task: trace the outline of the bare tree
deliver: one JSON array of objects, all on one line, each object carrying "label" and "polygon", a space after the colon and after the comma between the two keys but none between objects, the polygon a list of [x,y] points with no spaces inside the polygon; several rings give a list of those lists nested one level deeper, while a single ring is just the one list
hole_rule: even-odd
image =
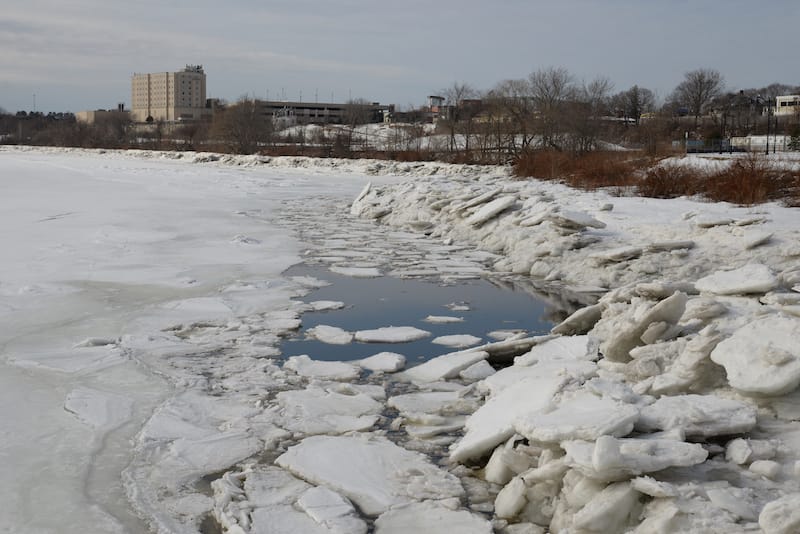
[{"label": "bare tree", "polygon": [[656,100],[655,95],[651,90],[634,85],[629,89],[612,96],[612,106],[617,114],[627,120],[631,121],[638,126],[643,114],[655,111],[655,104]]},{"label": "bare tree", "polygon": [[603,118],[608,112],[609,94],[613,86],[609,79],[603,77],[599,77],[575,90],[573,98],[567,105],[566,121],[568,134],[564,140],[574,154],[581,154],[595,149],[604,123]]},{"label": "bare tree", "polygon": [[269,141],[272,133],[272,124],[270,119],[264,114],[258,100],[242,97],[234,104],[228,107],[215,116],[212,128],[212,135],[224,141],[233,152],[240,154],[250,154],[257,151],[259,146]]},{"label": "bare tree", "polygon": [[719,72],[713,69],[699,69],[685,73],[684,80],[675,88],[672,97],[673,101],[687,107],[690,114],[694,116],[696,125],[699,118],[704,112],[706,107],[716,97],[720,95],[724,87],[724,78]]},{"label": "bare tree", "polygon": [[537,130],[540,146],[561,149],[563,144],[562,122],[566,105],[575,98],[576,89],[573,76],[563,67],[550,67],[545,69],[541,69],[529,75],[530,90],[537,117]]},{"label": "bare tree", "polygon": [[464,147],[465,151],[469,151],[469,138],[472,128],[472,120],[474,117],[475,106],[470,105],[468,101],[474,99],[479,95],[473,87],[466,83],[460,83],[456,82],[450,87],[442,91],[446,104],[446,116],[441,122],[447,130],[449,137],[449,148],[450,152],[455,152],[459,147],[457,140],[457,134],[464,134]]},{"label": "bare tree", "polygon": [[[361,98],[352,99],[347,102],[343,117],[345,124],[350,127],[346,137],[348,146],[352,151],[355,135],[355,131],[358,126],[367,124],[372,121],[372,113],[370,103],[368,100]],[[364,149],[368,148],[368,140],[365,129],[365,134],[360,140]]]},{"label": "bare tree", "polygon": [[531,94],[531,86],[528,80],[522,79],[514,79],[501,82],[487,95],[488,102],[497,117],[496,132],[497,137],[496,141],[498,149],[502,148],[511,155],[515,156],[530,145],[534,137],[533,125],[534,111],[534,104]]}]

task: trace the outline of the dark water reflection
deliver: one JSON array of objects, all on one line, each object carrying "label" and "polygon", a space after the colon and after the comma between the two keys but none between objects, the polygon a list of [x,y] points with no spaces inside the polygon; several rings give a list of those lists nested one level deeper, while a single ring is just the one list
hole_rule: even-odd
[{"label": "dark water reflection", "polygon": [[[346,307],[340,310],[307,313],[302,316],[303,325],[297,336],[286,340],[281,348],[285,357],[307,353],[312,359],[332,361],[361,359],[383,351],[397,352],[406,356],[409,366],[457,349],[430,343],[436,336],[466,334],[482,338],[483,342],[496,341],[487,334],[499,330],[523,330],[531,335],[548,333],[553,325],[584,304],[579,296],[566,296],[555,291],[548,293],[525,279],[475,279],[452,285],[443,285],[436,281],[416,279],[402,279],[385,276],[377,278],[353,278],[332,273],[324,267],[301,264],[288,270],[286,276],[310,276],[330,282],[329,286],[313,291],[305,297],[304,301],[326,300],[343,301]],[[360,343],[333,345],[306,338],[305,330],[318,325],[335,326],[351,332],[388,326],[411,326],[432,332],[431,337],[418,341],[398,344]],[[462,317],[464,322],[436,324],[423,321],[428,315]],[[446,307],[454,302],[469,305],[469,311],[454,311]]]}]

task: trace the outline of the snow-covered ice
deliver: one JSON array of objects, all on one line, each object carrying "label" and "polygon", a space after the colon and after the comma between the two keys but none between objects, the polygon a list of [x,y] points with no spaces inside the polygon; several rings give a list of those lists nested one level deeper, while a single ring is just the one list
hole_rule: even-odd
[{"label": "snow-covered ice", "polygon": [[[795,210],[773,204],[745,207],[689,199],[643,199],[572,190],[558,183],[511,179],[508,168],[453,165],[136,151],[98,151],[2,147],[0,174],[6,179],[0,214],[0,248],[7,252],[0,266],[0,398],[2,430],[0,479],[16,481],[0,489],[0,514],[8,531],[67,532],[198,532],[201,528],[234,532],[435,532],[443,528],[467,532],[796,532],[800,468],[799,322],[800,234]],[[551,336],[522,331],[470,332],[474,339],[504,339],[408,366],[402,354],[382,353],[354,362],[325,361],[312,354],[278,360],[280,341],[300,329],[304,312],[341,310],[345,301],[300,301],[326,280],[280,275],[303,258],[350,277],[437,277],[448,284],[495,271],[529,279],[556,308]],[[317,326],[308,334],[325,343],[405,343],[432,335],[410,324],[376,329]],[[427,309],[417,316],[420,323],[455,326],[471,305],[456,298],[444,316]],[[690,157],[661,164],[725,167],[734,156],[714,160]]]}]

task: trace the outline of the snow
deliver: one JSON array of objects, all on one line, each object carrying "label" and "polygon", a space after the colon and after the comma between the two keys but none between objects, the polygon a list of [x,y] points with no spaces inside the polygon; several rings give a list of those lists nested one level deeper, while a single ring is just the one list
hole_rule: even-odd
[{"label": "snow", "polygon": [[[511,179],[508,168],[455,165],[137,151],[101,151],[0,147],[0,171],[6,187],[0,200],[0,332],[1,480],[15,481],[0,488],[0,514],[8,531],[197,532],[200,528],[233,532],[376,532],[457,530],[463,532],[739,531],[792,532],[797,531],[800,419],[800,312],[800,231],[795,210],[774,204],[744,207],[685,198],[666,200],[612,196],[607,191],[577,192],[557,183]],[[350,277],[433,276],[448,284],[494,271],[525,279],[552,307],[547,316],[565,318],[545,337],[518,330],[458,334],[506,340],[444,355],[408,368],[401,354],[382,353],[355,362],[330,362],[308,355],[280,358],[280,342],[300,329],[306,311],[336,312],[348,301],[304,301],[311,289],[329,284],[311,277],[284,277],[283,270],[304,258]],[[408,342],[432,336],[411,325],[371,330],[319,325],[308,334],[323,342]],[[471,306],[454,296],[449,315],[429,315],[427,324],[454,325]],[[717,160],[692,157],[661,163],[723,169],[735,155]]]}]

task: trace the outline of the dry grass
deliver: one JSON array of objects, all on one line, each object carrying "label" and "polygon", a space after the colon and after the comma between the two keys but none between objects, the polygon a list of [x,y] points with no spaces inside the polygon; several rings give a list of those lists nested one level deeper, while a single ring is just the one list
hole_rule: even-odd
[{"label": "dry grass", "polygon": [[637,195],[656,198],[672,198],[684,196],[698,196],[714,201],[722,201],[742,205],[751,205],[773,201],[778,201],[790,206],[800,206],[800,172],[772,167],[761,154],[750,154],[734,160],[724,170],[712,172],[701,169],[677,165],[657,165],[658,160],[654,158],[636,158],[625,152],[596,152],[576,157],[556,151],[535,151],[520,157],[515,166],[516,175],[522,177],[534,177],[545,180],[557,180],[579,189],[590,190],[607,187],[612,191],[633,190]]},{"label": "dry grass", "polygon": [[545,180],[557,180],[577,188],[589,190],[605,187],[627,187],[635,184],[636,173],[646,160],[639,160],[624,152],[592,152],[577,156],[552,150],[531,151],[519,157],[515,164],[515,174],[520,177],[534,177]]}]

